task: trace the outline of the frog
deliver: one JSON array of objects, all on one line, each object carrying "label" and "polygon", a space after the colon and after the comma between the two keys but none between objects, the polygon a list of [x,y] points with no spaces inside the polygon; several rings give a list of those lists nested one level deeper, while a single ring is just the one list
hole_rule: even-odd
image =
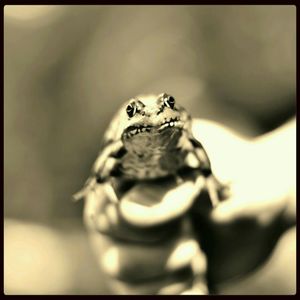
[{"label": "frog", "polygon": [[[218,206],[219,202],[227,198],[230,190],[229,185],[219,181],[213,172],[208,154],[201,142],[192,135],[192,117],[184,107],[179,104],[171,94],[164,92],[159,94],[140,94],[126,101],[120,108],[112,119],[104,135],[102,146],[98,156],[94,163],[89,177],[81,190],[73,195],[73,200],[77,201],[84,198],[100,184],[109,184],[112,178],[127,180],[133,182],[155,180],[172,176],[179,182],[183,180],[180,174],[187,170],[193,170],[197,175],[205,178],[206,187],[212,207]],[[110,185],[113,201],[118,202],[119,200],[114,190]]]}]

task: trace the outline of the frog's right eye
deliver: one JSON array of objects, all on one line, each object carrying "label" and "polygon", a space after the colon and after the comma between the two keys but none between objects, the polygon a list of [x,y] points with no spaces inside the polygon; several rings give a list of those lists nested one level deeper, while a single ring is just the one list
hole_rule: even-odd
[{"label": "frog's right eye", "polygon": [[137,110],[135,103],[131,103],[126,107],[126,111],[129,117],[133,117],[135,114]]},{"label": "frog's right eye", "polygon": [[174,97],[164,94],[164,104],[165,106],[170,108],[173,109],[175,104],[175,100]]}]

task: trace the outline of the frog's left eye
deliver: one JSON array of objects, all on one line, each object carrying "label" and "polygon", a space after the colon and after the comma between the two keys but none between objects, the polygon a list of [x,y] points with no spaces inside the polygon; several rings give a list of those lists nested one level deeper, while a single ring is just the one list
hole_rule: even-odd
[{"label": "frog's left eye", "polygon": [[164,102],[165,106],[166,106],[173,109],[175,105],[175,101],[174,97],[170,96],[166,96],[164,99]]},{"label": "frog's left eye", "polygon": [[137,110],[136,105],[133,101],[132,103],[128,104],[127,108],[126,106],[126,111],[129,117],[133,117],[135,114]]}]

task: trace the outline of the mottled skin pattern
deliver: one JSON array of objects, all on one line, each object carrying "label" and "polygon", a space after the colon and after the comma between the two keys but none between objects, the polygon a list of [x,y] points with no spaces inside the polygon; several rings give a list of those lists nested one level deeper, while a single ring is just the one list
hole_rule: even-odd
[{"label": "mottled skin pattern", "polygon": [[[218,190],[223,187],[215,178],[212,174],[208,157],[200,142],[193,137],[191,131],[191,118],[184,108],[175,102],[175,98],[165,93],[158,95],[140,95],[127,101],[116,114],[106,132],[104,139],[103,147],[93,167],[91,176],[87,181],[83,189],[73,196],[76,200],[85,197],[86,194],[97,185],[109,180],[111,176],[134,180],[143,180],[154,179],[171,175],[177,176],[179,170],[183,168],[189,168],[198,169],[201,174],[207,178],[212,178],[214,183],[214,188]],[[210,197],[216,198],[211,192]],[[213,202],[219,201],[215,198]]]}]

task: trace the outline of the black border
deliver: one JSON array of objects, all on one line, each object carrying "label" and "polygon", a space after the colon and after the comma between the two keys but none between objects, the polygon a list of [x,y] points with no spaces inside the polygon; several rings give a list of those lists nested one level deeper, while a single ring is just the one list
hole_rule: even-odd
[{"label": "black border", "polygon": [[[136,0],[121,0],[83,1],[59,0],[61,1],[53,0],[39,0],[41,1],[33,0],[29,1],[21,0],[12,0],[8,1],[4,0],[0,2],[2,10],[1,17],[2,48],[2,55],[1,64],[2,70],[1,93],[3,101],[1,106],[3,119],[1,123],[4,129],[4,47],[4,9],[5,5],[33,5],[31,4],[40,5],[121,5],[201,5],[294,5],[296,8],[296,22],[297,30],[296,32],[297,46],[298,51],[298,18],[297,1],[268,0],[260,1],[256,0],[248,1],[241,1],[233,0],[229,1],[211,0],[210,1],[190,0],[181,1],[179,0],[144,0],[140,1]],[[1,296],[12,297],[56,297],[61,296],[66,297],[71,296],[78,297],[82,296],[107,297],[111,298],[118,297],[150,298],[157,297],[177,297],[181,299],[188,296],[173,295],[167,296],[144,296],[140,295],[136,296],[130,295],[119,296],[115,295],[36,295],[4,295],[4,253],[2,254],[3,270],[1,284]],[[297,260],[297,274],[296,278],[297,288],[295,295],[265,295],[267,296],[259,295],[229,295],[189,296],[190,297],[215,297],[221,297],[227,299],[234,297],[234,298],[241,297],[249,299],[254,298],[268,298],[273,297],[277,299],[282,298],[288,298],[297,297],[299,292],[298,259]],[[2,220],[3,227],[2,236],[3,245],[1,248],[2,252],[3,252],[4,240],[4,194],[3,190],[4,174],[4,147],[2,149],[2,170],[3,168],[2,177],[2,195],[3,203],[1,207],[3,219]],[[298,80],[297,81],[297,88],[296,93],[297,105],[297,126],[298,124]],[[298,220],[297,223],[297,240],[296,244],[298,250]],[[297,59],[297,72],[296,79],[298,79],[298,61]],[[297,162],[297,184],[298,182],[298,160]],[[4,131],[2,129],[3,136],[2,141],[4,146]],[[298,129],[297,131],[297,149],[298,147]],[[297,214],[298,212],[298,205],[297,207]]]}]

